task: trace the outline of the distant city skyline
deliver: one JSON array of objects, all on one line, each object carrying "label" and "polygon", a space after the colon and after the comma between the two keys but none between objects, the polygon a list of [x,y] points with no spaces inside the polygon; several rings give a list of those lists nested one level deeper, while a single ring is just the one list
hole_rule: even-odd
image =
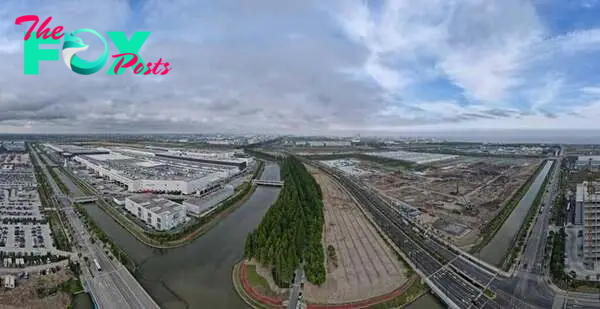
[{"label": "distant city skyline", "polygon": [[[431,1],[312,1],[170,1],[108,0],[95,3],[76,1],[28,1],[6,0],[0,13],[0,70],[0,133],[115,132],[216,132],[297,134],[401,134],[408,131],[429,131],[507,129],[600,129],[600,83],[598,79],[600,47],[600,3],[596,0],[550,1],[491,0]],[[87,27],[105,35],[107,31],[123,31],[129,37],[136,31],[151,31],[152,35],[139,51],[145,62],[158,60],[169,61],[174,69],[168,75],[142,78],[128,71],[123,76],[105,76],[108,66],[93,76],[82,76],[66,70],[62,61],[41,61],[39,75],[23,75],[23,34],[31,25],[14,25],[15,18],[24,15],[38,15],[42,20],[52,15],[49,27],[63,26],[67,32]],[[79,35],[90,48],[77,54],[83,59],[93,60],[101,53],[97,37],[83,33]],[[109,42],[110,56],[118,53],[113,43]]]}]

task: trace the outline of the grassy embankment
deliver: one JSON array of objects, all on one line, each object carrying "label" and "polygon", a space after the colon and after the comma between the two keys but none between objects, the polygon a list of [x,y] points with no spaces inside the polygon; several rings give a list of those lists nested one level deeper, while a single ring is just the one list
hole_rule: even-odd
[{"label": "grassy embankment", "polygon": [[545,159],[538,166],[536,170],[528,179],[502,208],[498,214],[484,226],[480,230],[481,236],[481,241],[479,242],[468,251],[471,253],[477,253],[490,242],[519,203],[534,181],[542,169],[546,161]]}]

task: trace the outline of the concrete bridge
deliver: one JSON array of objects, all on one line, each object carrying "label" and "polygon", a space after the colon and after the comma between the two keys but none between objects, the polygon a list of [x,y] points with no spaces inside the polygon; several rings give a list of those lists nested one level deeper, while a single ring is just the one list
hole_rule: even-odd
[{"label": "concrete bridge", "polygon": [[257,185],[271,186],[278,187],[282,187],[284,183],[283,181],[279,181],[263,180],[255,180],[257,179],[253,180],[253,183]]},{"label": "concrete bridge", "polygon": [[98,200],[98,197],[96,196],[82,196],[78,197],[70,197],[69,200],[73,203],[85,204],[86,203],[92,203]]}]

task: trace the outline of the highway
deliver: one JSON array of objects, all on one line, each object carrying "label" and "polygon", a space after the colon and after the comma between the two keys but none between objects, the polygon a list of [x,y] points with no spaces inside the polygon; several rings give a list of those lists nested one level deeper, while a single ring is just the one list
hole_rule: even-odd
[{"label": "highway", "polygon": [[[531,303],[526,302],[512,295],[516,283],[513,278],[504,278],[482,263],[478,263],[472,259],[467,259],[462,252],[450,247],[433,237],[427,236],[420,230],[391,207],[374,192],[369,192],[362,185],[340,173],[325,167],[320,167],[328,172],[342,184],[372,216],[377,225],[383,229],[389,237],[406,255],[416,267],[439,291],[443,300],[452,308],[548,308],[552,306],[553,297]],[[489,298],[482,293],[486,287],[496,296]]]},{"label": "highway", "polygon": [[522,299],[528,299],[538,301],[541,299],[549,299],[554,297],[554,292],[545,284],[538,284],[549,279],[545,274],[546,265],[544,265],[544,258],[546,246],[549,218],[553,205],[553,198],[556,194],[562,160],[555,160],[555,167],[546,187],[546,192],[543,192],[542,201],[543,209],[541,208],[529,236],[519,264],[517,275],[518,281],[512,294]]},{"label": "highway", "polygon": [[453,308],[529,308],[513,298],[509,294],[497,293],[495,299],[490,299],[483,294],[483,289],[489,285],[491,291],[495,287],[490,285],[493,281],[495,274],[491,274],[484,268],[478,266],[463,257],[461,253],[456,253],[432,238],[427,237],[419,230],[406,220],[401,218],[397,212],[376,195],[365,191],[361,186],[348,178],[329,169],[324,169],[345,186],[363,207],[370,213],[377,224],[388,236],[405,254],[421,273],[437,287],[443,295],[439,295]]},{"label": "highway", "polygon": [[[543,264],[548,227],[549,214],[557,189],[560,166],[560,162],[551,177],[547,189],[542,198],[546,206],[537,218],[526,244],[521,265],[528,264],[527,268],[521,267],[512,278],[507,274],[500,275],[497,271],[476,259],[467,257],[463,251],[449,245],[424,231],[405,218],[374,192],[370,192],[366,187],[342,173],[321,165],[319,166],[339,181],[373,217],[374,221],[386,232],[390,238],[409,258],[425,278],[429,279],[437,288],[437,294],[452,308],[556,308],[561,299],[565,300],[560,308],[600,308],[599,294],[566,293],[550,283],[546,268]],[[482,291],[487,288],[496,295],[490,299],[483,295]]]},{"label": "highway", "polygon": [[[116,258],[110,259],[101,246],[101,241],[91,242],[92,237],[88,232],[75,210],[68,197],[62,194],[62,193],[47,169],[46,165],[40,159],[35,149],[33,153],[36,157],[45,175],[47,181],[52,187],[55,196],[65,214],[72,225],[74,245],[83,256],[87,257],[88,264],[82,262],[82,275],[85,288],[90,292],[99,309],[105,309],[122,308],[139,309],[160,308],[156,303],[122,264]],[[101,270],[96,269],[93,263],[94,258],[98,261],[101,266]]]}]

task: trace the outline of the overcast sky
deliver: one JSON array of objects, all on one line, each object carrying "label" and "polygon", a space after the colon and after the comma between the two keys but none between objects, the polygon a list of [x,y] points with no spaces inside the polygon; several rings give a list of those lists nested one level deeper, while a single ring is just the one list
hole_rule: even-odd
[{"label": "overcast sky", "polygon": [[[215,0],[95,1],[3,0],[0,9],[0,132],[181,132],[290,133],[307,134],[392,132],[495,128],[567,128],[600,129],[600,2],[595,0],[520,1],[516,0],[336,1],[326,0]],[[139,53],[145,62],[168,61],[173,69],[165,76],[136,76],[128,69],[122,76],[106,75],[113,58],[96,74],[84,76],[70,71],[62,60],[40,62],[40,75],[23,75],[23,33],[32,24],[14,25],[17,17],[30,14],[53,18],[49,27],[64,26],[68,32],[83,28],[95,29],[108,40],[111,55],[118,53],[105,31],[124,31],[129,38],[135,31],[152,31]],[[102,51],[101,41],[92,35],[84,33],[78,35],[90,48],[76,55],[87,60],[95,60]]]}]

